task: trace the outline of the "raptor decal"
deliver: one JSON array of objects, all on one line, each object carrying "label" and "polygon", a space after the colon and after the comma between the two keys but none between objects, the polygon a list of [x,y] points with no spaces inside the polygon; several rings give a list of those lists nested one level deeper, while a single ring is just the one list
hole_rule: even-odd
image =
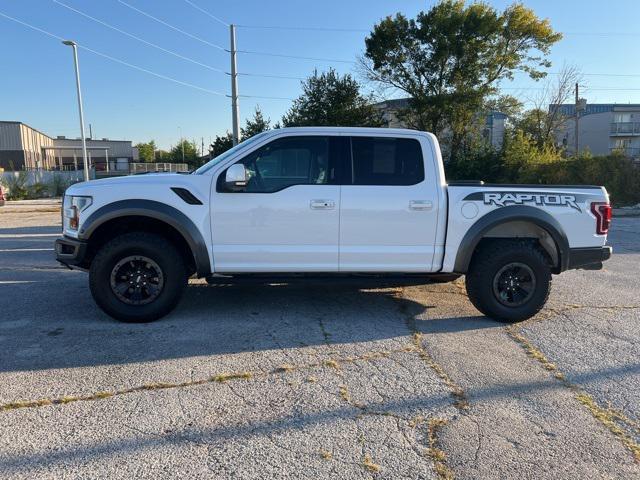
[{"label": "raptor decal", "polygon": [[490,205],[502,207],[510,205],[517,205],[532,204],[540,206],[562,206],[569,207],[581,212],[577,202],[577,195],[573,194],[555,193],[521,192],[497,192],[475,192],[467,196],[464,200],[482,200],[485,205]]}]

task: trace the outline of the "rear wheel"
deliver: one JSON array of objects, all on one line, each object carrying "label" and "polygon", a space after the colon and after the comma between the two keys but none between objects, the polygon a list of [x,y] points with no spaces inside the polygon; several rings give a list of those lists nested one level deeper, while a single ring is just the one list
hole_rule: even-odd
[{"label": "rear wheel", "polygon": [[524,320],[533,316],[541,310],[549,296],[551,284],[551,269],[546,254],[536,243],[522,240],[495,240],[486,244],[475,253],[466,278],[466,288],[470,300],[476,308],[486,315],[500,321],[513,322]]},{"label": "rear wheel", "polygon": [[89,278],[92,295],[99,307],[109,315],[124,322],[146,322],[155,320],[169,313],[179,302],[187,282],[188,274],[181,255],[171,242],[159,235],[141,232],[133,232],[116,237],[101,248],[91,263]]}]

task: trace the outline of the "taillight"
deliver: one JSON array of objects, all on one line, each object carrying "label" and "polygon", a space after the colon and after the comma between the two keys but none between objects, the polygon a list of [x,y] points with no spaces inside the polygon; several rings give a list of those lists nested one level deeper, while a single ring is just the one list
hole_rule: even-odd
[{"label": "taillight", "polygon": [[592,202],[591,205],[591,211],[596,218],[596,234],[601,235],[607,234],[611,224],[612,216],[612,209],[610,203],[606,203]]}]

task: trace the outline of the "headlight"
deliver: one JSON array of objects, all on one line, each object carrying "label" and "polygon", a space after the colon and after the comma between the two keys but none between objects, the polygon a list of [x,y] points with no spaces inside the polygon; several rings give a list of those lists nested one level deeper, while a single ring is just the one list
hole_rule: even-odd
[{"label": "headlight", "polygon": [[63,228],[66,230],[78,230],[80,213],[92,204],[92,197],[86,196],[78,196],[64,195],[63,212]]}]

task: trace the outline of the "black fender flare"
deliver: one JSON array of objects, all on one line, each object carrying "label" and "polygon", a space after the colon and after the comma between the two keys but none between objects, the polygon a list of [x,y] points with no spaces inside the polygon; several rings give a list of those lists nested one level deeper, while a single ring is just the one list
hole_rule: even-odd
[{"label": "black fender flare", "polygon": [[532,223],[547,231],[553,239],[558,250],[559,260],[558,271],[565,271],[568,267],[570,255],[568,238],[559,221],[545,211],[535,207],[520,205],[513,205],[499,208],[483,216],[472,225],[463,238],[459,246],[454,266],[454,272],[461,273],[467,273],[474,252],[483,236],[491,229],[501,224],[514,221],[524,221]]},{"label": "black fender flare", "polygon": [[206,243],[201,233],[194,223],[183,213],[175,208],[160,202],[141,199],[132,199],[113,202],[97,209],[84,221],[78,234],[80,240],[87,241],[98,227],[106,222],[120,217],[131,216],[140,216],[152,218],[163,222],[169,225],[179,232],[187,243],[194,257],[198,277],[204,277],[211,274],[210,260]]}]

